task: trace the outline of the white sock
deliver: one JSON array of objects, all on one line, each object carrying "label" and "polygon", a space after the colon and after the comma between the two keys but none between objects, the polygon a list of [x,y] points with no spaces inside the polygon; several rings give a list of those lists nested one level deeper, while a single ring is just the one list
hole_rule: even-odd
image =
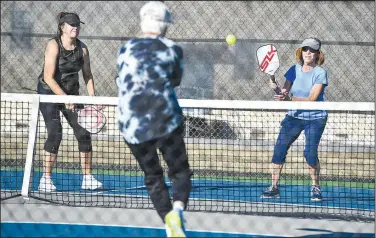
[{"label": "white sock", "polygon": [[91,176],[91,174],[87,174],[83,176],[83,179],[89,179]]},{"label": "white sock", "polygon": [[174,201],[173,206],[174,211],[175,209],[178,210],[184,210],[184,203],[180,201]]},{"label": "white sock", "polygon": [[51,176],[49,175],[43,174],[42,178],[49,178],[50,180]]}]

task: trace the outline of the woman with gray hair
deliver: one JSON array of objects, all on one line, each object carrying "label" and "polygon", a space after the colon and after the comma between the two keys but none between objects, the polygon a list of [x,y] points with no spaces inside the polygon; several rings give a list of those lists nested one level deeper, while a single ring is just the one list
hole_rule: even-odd
[{"label": "woman with gray hair", "polygon": [[[172,23],[170,11],[164,3],[157,1],[151,1],[144,5],[140,11],[141,23],[140,23],[142,34],[137,38],[132,38],[119,49],[117,61],[118,75],[117,82],[119,99],[117,116],[120,132],[139,164],[145,175],[145,184],[155,208],[165,224],[167,235],[171,237],[185,237],[184,227],[182,214],[187,205],[189,195],[191,188],[191,173],[183,137],[184,130],[183,115],[173,88],[180,85],[183,71],[183,52],[181,47],[165,37],[168,27]],[[168,167],[168,175],[172,184],[173,205],[171,203],[168,190],[164,180],[163,172],[156,149],[160,150]]]}]

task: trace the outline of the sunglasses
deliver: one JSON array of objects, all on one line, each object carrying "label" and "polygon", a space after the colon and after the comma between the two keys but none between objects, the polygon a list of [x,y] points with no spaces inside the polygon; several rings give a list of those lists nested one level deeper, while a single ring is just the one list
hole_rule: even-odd
[{"label": "sunglasses", "polygon": [[75,27],[79,28],[81,26],[80,23],[76,23],[72,24],[66,23],[69,25],[73,27]]},{"label": "sunglasses", "polygon": [[302,47],[302,51],[305,52],[309,51],[308,50],[312,53],[316,53],[320,51],[318,50],[312,49],[311,47],[305,46],[306,47]]}]

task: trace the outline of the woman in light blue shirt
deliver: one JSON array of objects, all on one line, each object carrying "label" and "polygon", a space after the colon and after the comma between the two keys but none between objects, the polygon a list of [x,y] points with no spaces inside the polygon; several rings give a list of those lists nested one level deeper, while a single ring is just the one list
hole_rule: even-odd
[{"label": "woman in light blue shirt", "polygon": [[[281,129],[275,146],[272,161],[272,185],[263,192],[262,198],[274,198],[279,197],[280,193],[277,185],[279,180],[282,168],[286,158],[287,153],[291,145],[299,136],[304,129],[306,141],[304,155],[307,162],[312,180],[311,197],[311,201],[322,201],[322,196],[319,183],[319,175],[320,165],[318,157],[318,148],[327,120],[327,110],[289,110],[286,116],[281,123]],[[298,64],[292,66],[285,74],[286,81],[280,94],[274,96],[275,100],[306,101],[324,101],[324,93],[325,89],[328,84],[328,78],[327,71],[319,66],[324,63],[324,56],[321,50],[321,41],[316,38],[309,38],[304,40],[300,47],[296,53],[296,57]]]}]

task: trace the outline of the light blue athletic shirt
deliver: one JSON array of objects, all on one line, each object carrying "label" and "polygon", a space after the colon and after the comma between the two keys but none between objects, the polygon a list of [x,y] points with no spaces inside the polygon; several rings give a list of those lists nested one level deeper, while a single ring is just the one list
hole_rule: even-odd
[{"label": "light blue athletic shirt", "polygon": [[[302,72],[302,67],[300,64],[296,64],[289,69],[284,76],[289,81],[293,83],[291,90],[292,96],[296,97],[305,98],[309,97],[312,88],[314,84],[323,84],[324,86],[322,91],[318,97],[316,101],[325,101],[324,97],[324,93],[325,89],[328,84],[328,76],[326,70],[318,66],[314,67],[311,71],[307,72]],[[313,120],[327,117],[327,110],[289,110],[287,115],[297,118],[305,120]]]}]

